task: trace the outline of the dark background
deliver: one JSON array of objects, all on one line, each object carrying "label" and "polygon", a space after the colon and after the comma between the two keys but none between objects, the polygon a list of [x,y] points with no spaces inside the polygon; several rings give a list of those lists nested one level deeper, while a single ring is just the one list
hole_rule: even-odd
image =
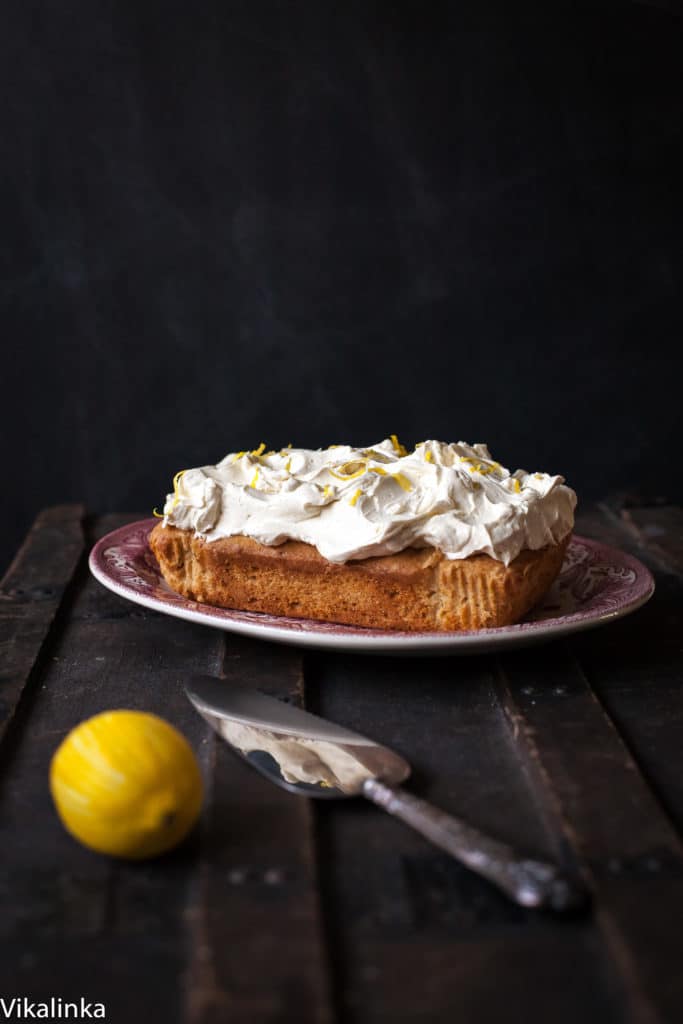
[{"label": "dark background", "polygon": [[619,491],[680,500],[681,303],[683,24],[673,4],[599,4],[272,2],[63,2],[51,5],[13,0],[0,13],[1,260],[3,493],[0,562],[6,561],[40,506],[80,499],[93,511],[147,511],[162,501],[174,472],[246,447],[371,442],[396,431],[408,444],[428,437],[488,442],[496,458],[511,466],[562,472],[583,498]]}]

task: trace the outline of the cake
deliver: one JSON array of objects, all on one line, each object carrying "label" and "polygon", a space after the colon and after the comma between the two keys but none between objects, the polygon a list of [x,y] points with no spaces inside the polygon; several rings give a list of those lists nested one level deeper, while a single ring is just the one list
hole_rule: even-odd
[{"label": "cake", "polygon": [[516,470],[513,474],[493,460],[485,444],[423,442],[408,452],[394,436],[366,449],[338,445],[319,450],[289,448],[265,452],[265,444],[252,451],[230,453],[219,464],[179,472],[164,507],[162,519],[151,532],[150,544],[168,586],[188,598],[217,606],[382,629],[416,631],[470,630],[516,623],[533,607],[559,573],[573,525],[576,496],[560,476]]}]

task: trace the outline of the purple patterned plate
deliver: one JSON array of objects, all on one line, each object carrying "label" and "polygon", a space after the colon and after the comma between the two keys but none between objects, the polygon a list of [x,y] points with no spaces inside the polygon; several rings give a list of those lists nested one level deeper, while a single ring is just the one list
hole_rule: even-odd
[{"label": "purple patterned plate", "polygon": [[136,522],[117,529],[100,540],[90,553],[89,567],[99,582],[120,596],[147,608],[198,623],[266,640],[309,647],[365,652],[430,653],[472,653],[527,644],[590,628],[621,617],[641,607],[652,595],[655,585],[650,571],[634,557],[589,539],[573,536],[559,578],[539,605],[520,624],[466,632],[402,632],[361,628],[220,608],[188,600],[170,590],[162,577],[147,538],[156,523],[155,519]]}]

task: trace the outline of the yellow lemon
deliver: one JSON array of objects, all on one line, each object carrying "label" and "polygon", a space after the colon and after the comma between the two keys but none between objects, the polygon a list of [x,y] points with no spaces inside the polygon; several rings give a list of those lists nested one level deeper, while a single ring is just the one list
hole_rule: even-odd
[{"label": "yellow lemon", "polygon": [[152,714],[128,710],[115,710],[101,713],[79,724],[65,738],[54,754],[50,768],[50,790],[59,815],[66,829],[85,845],[101,853],[132,859],[153,857],[170,849],[182,840],[195,823],[200,813],[203,795],[202,778],[196,758],[186,739],[169,723]]}]

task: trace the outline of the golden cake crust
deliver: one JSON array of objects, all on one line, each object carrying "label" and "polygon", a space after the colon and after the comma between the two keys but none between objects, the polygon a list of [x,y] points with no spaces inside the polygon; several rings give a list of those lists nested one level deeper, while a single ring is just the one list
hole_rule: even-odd
[{"label": "golden cake crust", "polygon": [[266,546],[242,535],[208,542],[189,531],[159,523],[150,534],[150,545],[168,585],[187,598],[217,606],[382,629],[416,631],[458,631],[506,625],[519,621],[542,596],[559,573],[569,539],[536,551],[524,550],[507,566],[484,553],[452,561],[433,548],[407,549],[397,554],[340,563],[329,562],[311,545],[291,540],[277,546]]}]

